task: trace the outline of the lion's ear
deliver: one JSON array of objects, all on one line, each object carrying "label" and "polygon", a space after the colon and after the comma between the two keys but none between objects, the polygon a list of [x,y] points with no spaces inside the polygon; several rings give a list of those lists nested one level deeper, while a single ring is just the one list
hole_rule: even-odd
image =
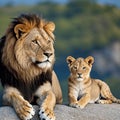
[{"label": "lion's ear", "polygon": [[52,33],[55,29],[55,24],[52,22],[48,22],[44,27],[44,29],[47,31],[51,31]]},{"label": "lion's ear", "polygon": [[91,56],[87,56],[89,57],[85,58],[85,60],[88,64],[89,65],[91,66],[94,62],[94,58]]},{"label": "lion's ear", "polygon": [[14,31],[16,35],[17,39],[21,37],[23,33],[27,32],[26,31],[25,26],[23,24],[19,24],[15,26]]},{"label": "lion's ear", "polygon": [[68,65],[72,65],[70,64],[76,59],[74,57],[70,56],[69,55],[66,59],[66,63],[67,61]]}]

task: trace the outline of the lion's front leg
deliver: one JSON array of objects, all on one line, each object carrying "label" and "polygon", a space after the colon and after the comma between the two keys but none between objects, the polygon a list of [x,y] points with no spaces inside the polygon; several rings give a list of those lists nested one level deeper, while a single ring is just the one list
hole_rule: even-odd
[{"label": "lion's front leg", "polygon": [[51,84],[48,82],[46,83],[45,83],[41,86],[39,88],[36,92],[35,95],[39,97],[39,100],[38,98],[37,102],[40,106],[40,112],[39,110],[40,119],[43,120],[55,120],[54,109],[54,107],[56,103],[56,99],[55,95],[52,90]]},{"label": "lion's front leg", "polygon": [[35,113],[35,112],[31,104],[23,98],[19,91],[15,88],[11,87],[6,87],[4,92],[5,92],[3,96],[3,101],[5,104],[9,104],[13,106],[17,114],[20,118],[20,119],[24,120],[28,120],[32,118]]},{"label": "lion's front leg", "polygon": [[63,100],[62,93],[62,92],[59,81],[55,72],[53,70],[52,75],[52,89],[56,97],[56,102],[57,104],[61,104]]},{"label": "lion's front leg", "polygon": [[55,116],[53,111],[56,101],[56,99],[54,93],[52,91],[48,91],[47,94],[47,95],[40,108],[40,110],[39,114],[41,119],[48,120],[55,120]]}]

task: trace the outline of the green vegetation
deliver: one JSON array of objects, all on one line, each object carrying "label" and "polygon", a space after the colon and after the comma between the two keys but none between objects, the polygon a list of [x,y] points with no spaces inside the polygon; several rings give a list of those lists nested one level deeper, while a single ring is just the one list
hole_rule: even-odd
[{"label": "green vegetation", "polygon": [[[11,19],[17,16],[22,13],[35,13],[39,14],[44,18],[55,22],[56,26],[55,34],[56,38],[55,46],[56,50],[56,60],[55,69],[61,81],[62,88],[64,92],[63,93],[65,98],[65,102],[67,101],[65,96],[67,91],[66,91],[68,72],[66,61],[66,56],[70,55],[79,56],[87,56],[90,52],[90,51],[102,48],[109,44],[115,40],[120,40],[120,9],[117,8],[113,6],[105,6],[97,4],[96,4],[95,0],[70,0],[69,3],[63,5],[63,4],[60,5],[53,3],[48,2],[40,3],[34,6],[15,6],[9,5],[2,7],[0,7],[0,36],[4,35],[5,31],[10,23]],[[115,82],[111,84],[111,87],[115,88],[116,84],[119,85],[119,83],[117,84],[118,83],[113,80],[109,80]],[[115,96],[120,96],[116,90],[115,92]]]}]

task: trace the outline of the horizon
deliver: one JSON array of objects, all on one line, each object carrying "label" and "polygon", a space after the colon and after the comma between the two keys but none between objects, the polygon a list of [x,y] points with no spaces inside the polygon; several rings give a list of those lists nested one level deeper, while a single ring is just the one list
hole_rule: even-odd
[{"label": "horizon", "polygon": [[[19,5],[34,5],[41,2],[41,3],[44,2],[49,1],[47,2],[52,2],[60,4],[66,4],[66,3],[70,1],[68,0],[30,0],[32,1],[26,0],[19,0],[21,1],[15,0],[3,0],[5,1],[0,1],[0,6],[2,6],[9,5],[9,4],[14,6]],[[108,5],[113,5],[117,7],[120,7],[120,1],[118,0],[97,0],[95,1],[99,4]]]}]

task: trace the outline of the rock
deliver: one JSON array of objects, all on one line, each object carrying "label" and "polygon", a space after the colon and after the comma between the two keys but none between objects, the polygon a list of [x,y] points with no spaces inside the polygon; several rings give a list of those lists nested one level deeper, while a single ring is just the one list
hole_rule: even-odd
[{"label": "rock", "polygon": [[[77,108],[73,108],[66,105],[56,105],[55,110],[56,120],[120,120],[120,104],[89,104],[83,109]],[[19,119],[16,114],[13,108],[11,107],[0,107],[0,120],[19,120]],[[39,120],[38,113],[39,108],[38,106],[34,106],[35,110],[36,108],[36,113],[32,120]]]}]

